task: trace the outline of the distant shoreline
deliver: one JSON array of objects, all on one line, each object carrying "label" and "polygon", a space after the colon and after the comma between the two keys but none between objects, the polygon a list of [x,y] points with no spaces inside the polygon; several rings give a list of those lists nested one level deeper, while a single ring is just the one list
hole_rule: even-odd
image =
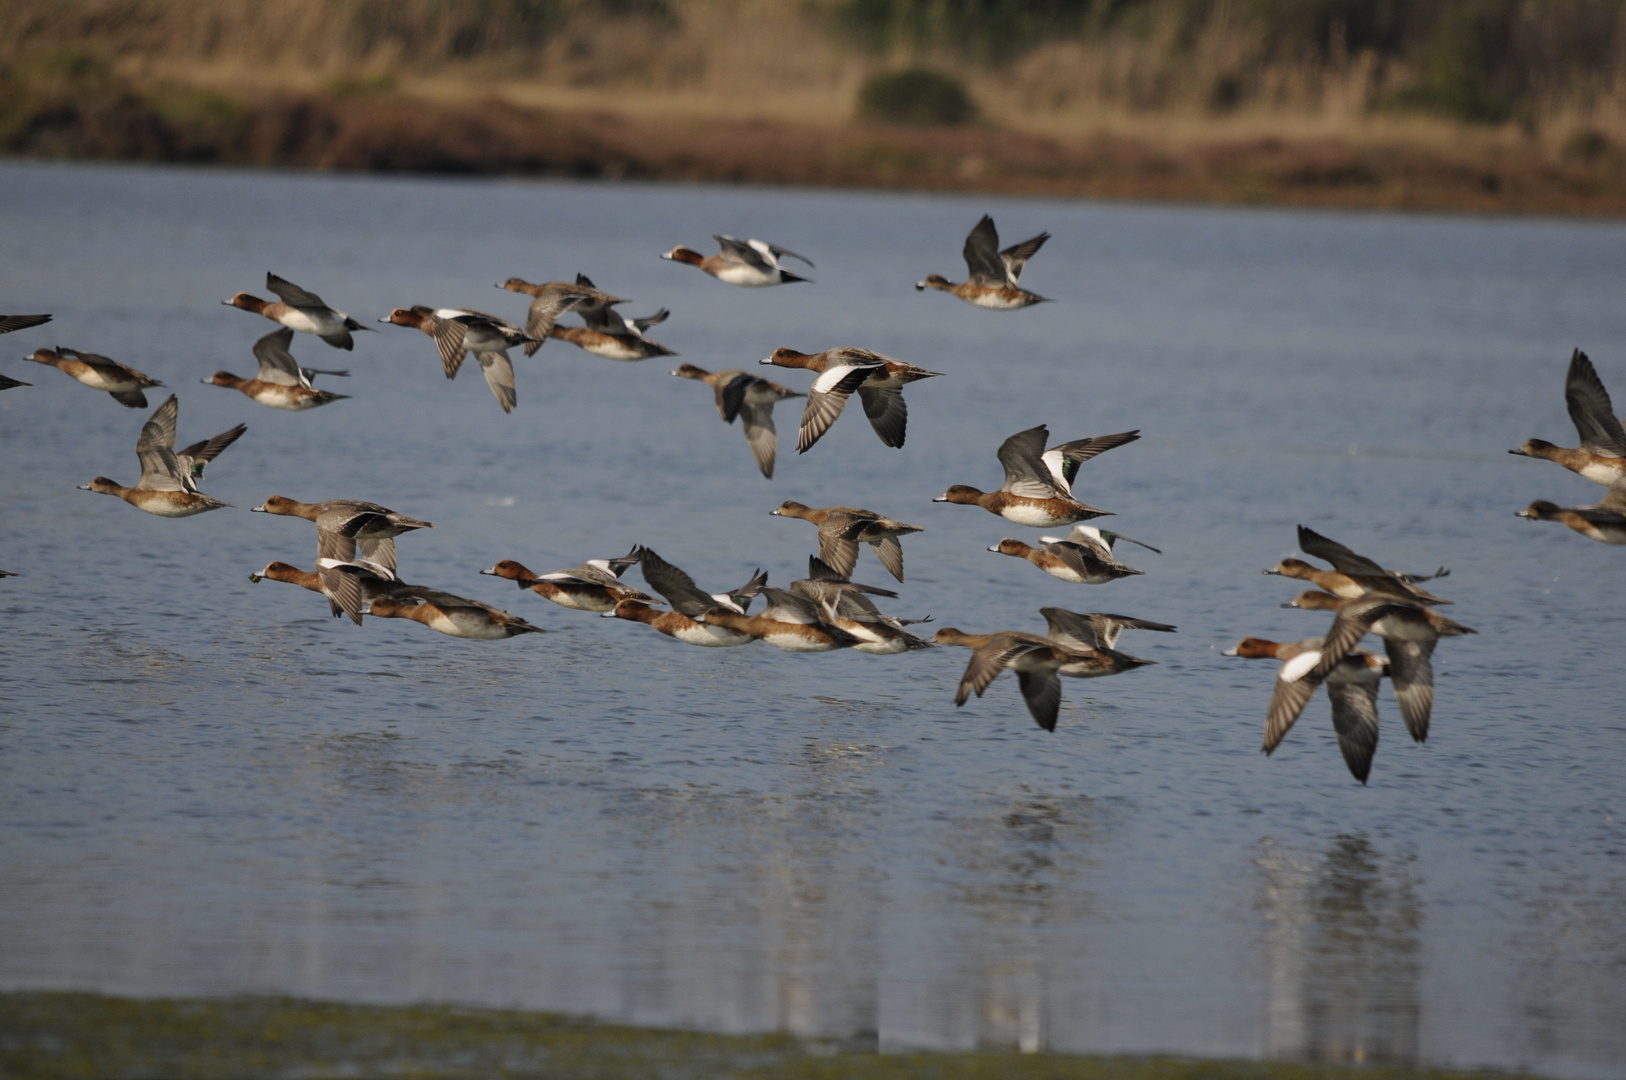
[{"label": "distant shoreline", "polygon": [[[1491,1074],[1397,1063],[1305,1064],[1160,1056],[1091,1056],[999,1049],[877,1052],[874,1035],[852,1039],[802,1039],[785,1034],[729,1035],[613,1024],[546,1013],[448,1005],[370,1005],[276,996],[213,998],[129,998],[87,993],[0,991],[0,1073],[38,1078],[150,1075],[247,1078],[298,1075],[411,1076],[425,1080],[486,1076],[647,1080],[651,1076],[713,1078],[748,1076],[762,1080],[897,1080],[952,1076],[965,1080],[1163,1080],[1198,1076],[1242,1080],[1483,1080]],[[1518,1080],[1514,1074],[1494,1073],[1498,1080]]]},{"label": "distant shoreline", "polygon": [[126,89],[87,99],[38,103],[15,125],[7,149],[17,158],[297,167],[362,172],[626,179],[1336,208],[1611,217],[1626,216],[1626,162],[1610,153],[1563,163],[1502,151],[1263,135],[1198,142],[1176,149],[1129,137],[1104,135],[1073,142],[985,126],[915,128],[862,124],[816,127],[766,120],[637,119],[608,112],[534,110],[495,100],[445,104],[396,95],[281,95],[246,101],[203,93],[145,94]]}]

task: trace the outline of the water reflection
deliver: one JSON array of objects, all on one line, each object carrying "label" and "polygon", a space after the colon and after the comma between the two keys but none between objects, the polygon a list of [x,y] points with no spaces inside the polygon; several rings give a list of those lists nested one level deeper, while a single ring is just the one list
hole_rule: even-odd
[{"label": "water reflection", "polygon": [[1084,879],[1095,830],[1091,799],[1031,793],[1012,801],[985,817],[956,822],[956,838],[945,846],[956,856],[957,901],[979,925],[979,931],[944,943],[942,986],[958,988],[952,999],[938,1004],[943,1013],[938,1032],[952,1042],[1033,1052],[1049,1047],[1057,1009],[1055,988],[1069,984],[1076,973],[1057,968],[1074,951],[1062,945],[1067,929],[1083,922],[1095,905]]},{"label": "water reflection", "polygon": [[1321,1062],[1417,1062],[1421,1013],[1419,996],[1421,905],[1418,896],[1420,884],[1408,859],[1384,858],[1363,835],[1338,836],[1317,862],[1267,838],[1255,862],[1262,874],[1257,905],[1268,923],[1265,946],[1268,968],[1265,1050],[1267,1056]]}]

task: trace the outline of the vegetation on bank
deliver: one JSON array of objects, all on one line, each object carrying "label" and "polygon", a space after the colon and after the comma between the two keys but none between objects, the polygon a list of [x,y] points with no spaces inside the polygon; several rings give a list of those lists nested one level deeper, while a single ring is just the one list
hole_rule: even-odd
[{"label": "vegetation on bank", "polygon": [[1202,1060],[1166,1057],[1094,1057],[1002,1051],[878,1053],[859,1044],[802,1040],[783,1035],[730,1036],[622,1026],[537,1013],[444,1006],[367,1006],[267,997],[217,1000],[131,999],[84,994],[0,993],[0,1075],[26,1080],[116,1080],[159,1076],[176,1078],[407,1077],[422,1080],[481,1077],[616,1080],[941,1080],[1466,1080],[1508,1076],[1371,1063],[1349,1066]]},{"label": "vegetation on bank", "polygon": [[1615,214],[1626,212],[1626,0],[738,0],[273,0],[13,0],[0,6],[0,152],[22,156],[888,187],[1326,205]]}]

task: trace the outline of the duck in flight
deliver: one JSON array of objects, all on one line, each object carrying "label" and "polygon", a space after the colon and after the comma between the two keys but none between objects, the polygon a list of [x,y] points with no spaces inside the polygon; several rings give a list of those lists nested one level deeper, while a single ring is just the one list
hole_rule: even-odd
[{"label": "duck in flight", "polygon": [[300,367],[289,351],[294,331],[284,328],[267,334],[254,344],[253,352],[259,363],[259,370],[253,378],[245,379],[225,371],[218,371],[203,383],[238,390],[257,403],[273,408],[300,411],[318,407],[350,396],[313,388],[311,380],[315,375],[348,376],[348,371],[330,371]]},{"label": "duck in flight", "polygon": [[887,447],[902,448],[906,437],[907,409],[901,389],[910,383],[941,374],[863,348],[839,347],[809,355],[790,348],[779,348],[759,364],[805,369],[818,373],[810,389],[798,433],[798,453],[804,453],[816,443],[842,413],[851,394],[857,391],[873,429]]},{"label": "duck in flight", "polygon": [[756,239],[739,240],[727,235],[713,234],[721,249],[717,255],[707,256],[681,245],[664,254],[660,258],[696,266],[722,282],[742,287],[762,287],[812,280],[790,273],[782,268],[779,261],[783,257],[795,258],[812,268],[812,261],[787,249]]},{"label": "duck in flight", "polygon": [[185,517],[221,508],[229,505],[200,492],[196,482],[202,478],[205,466],[246,432],[246,424],[241,424],[206,440],[195,443],[176,453],[174,449],[178,416],[178,401],[173,393],[152,415],[143,426],[136,445],[136,453],[141,466],[141,478],[135,486],[126,487],[108,478],[99,476],[79,489],[116,496],[146,512],[163,517]]},{"label": "duck in flight", "polygon": [[318,296],[274,274],[267,272],[266,288],[279,297],[279,302],[269,302],[242,291],[221,303],[261,315],[295,331],[313,334],[332,346],[349,351],[353,349],[352,331],[373,329],[361,324],[344,312],[331,307]]},{"label": "duck in flight", "polygon": [[773,418],[773,407],[778,401],[803,394],[739,370],[711,372],[685,362],[671,375],[701,381],[713,388],[717,411],[725,423],[731,424],[739,417],[753,457],[763,476],[771,479],[774,473],[777,449],[777,436]]},{"label": "duck in flight", "polygon": [[915,285],[918,292],[929,288],[947,292],[973,305],[992,310],[1014,310],[1045,302],[1046,298],[1021,288],[1019,283],[1026,261],[1039,251],[1051,234],[1045,232],[1000,251],[997,231],[991,216],[984,215],[967,237],[963,251],[969,274],[967,282],[955,284],[940,275],[932,274]]},{"label": "duck in flight", "polygon": [[85,353],[59,346],[55,349],[39,349],[25,358],[50,367],[54,367],[92,389],[108,392],[114,400],[130,408],[146,408],[148,402],[143,392],[145,388],[163,386],[161,382],[129,366],[97,354]]},{"label": "duck in flight", "polygon": [[996,453],[1006,473],[1000,490],[986,493],[967,485],[955,485],[932,501],[977,505],[1016,524],[1038,528],[1055,527],[1110,514],[1074,499],[1070,487],[1080,465],[1105,451],[1139,439],[1139,430],[1075,440],[1046,449],[1048,427],[1042,424],[1007,438]]},{"label": "duck in flight", "polygon": [[1565,395],[1567,409],[1579,436],[1578,448],[1560,447],[1540,439],[1531,439],[1508,453],[1553,461],[1585,478],[1608,487],[1626,479],[1626,431],[1614,412],[1608,393],[1587,355],[1577,348],[1573,352],[1566,378]]},{"label": "duck in flight", "polygon": [[481,368],[488,385],[505,413],[511,413],[517,401],[514,373],[507,349],[518,344],[541,344],[528,333],[493,316],[470,309],[431,309],[421,304],[408,309],[397,308],[381,321],[419,329],[434,340],[443,362],[443,367],[448,380],[455,378],[466,354],[472,354]]}]

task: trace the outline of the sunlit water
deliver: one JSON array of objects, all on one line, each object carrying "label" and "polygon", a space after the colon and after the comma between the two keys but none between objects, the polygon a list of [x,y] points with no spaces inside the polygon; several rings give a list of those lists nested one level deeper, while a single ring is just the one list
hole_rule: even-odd
[{"label": "sunlit water", "polygon": [[[0,370],[35,384],[0,394],[0,567],[22,574],[0,584],[0,986],[160,994],[281,992],[361,1000],[482,1002],[721,1029],[873,1036],[883,1046],[977,1046],[1498,1065],[1576,1076],[1626,1076],[1625,551],[1512,516],[1533,498],[1594,502],[1603,489],[1506,449],[1531,436],[1571,443],[1561,384],[1571,347],[1586,347],[1626,410],[1626,228],[1610,223],[1365,215],[817,192],[346,177],[11,163],[0,167],[0,310],[56,312],[55,324],[4,338]],[[1041,627],[1042,604],[1176,622],[1178,635],[1126,635],[1122,647],[1158,665],[1098,682],[1071,681],[1054,735],[1030,723],[1010,675],[963,709],[950,701],[967,653],[952,648],[888,658],[689,648],[636,625],[557,608],[476,571],[506,556],[549,571],[646,543],[714,589],[739,584],[759,564],[781,585],[804,574],[814,529],[767,513],[782,500],[870,506],[916,524],[896,611],[975,631]],[[301,361],[354,372],[328,384],[355,397],[308,414],[279,413],[198,381],[218,368],[251,373],[250,344],[272,324],[219,303],[270,269],[371,322],[399,304],[474,305],[518,320],[523,299],[491,287],[511,275],[551,281],[583,272],[644,310],[674,311],[652,335],[705,368],[746,367],[778,346],[866,345],[948,374],[911,387],[908,446],[887,450],[854,407],[807,456],[793,453],[798,401],[780,406],[780,475],[765,481],[701,385],[669,377],[674,360],[615,365],[557,341],[518,367],[519,410],[504,417],[472,366],[449,384],[426,337],[386,325],[346,355],[301,336]],[[1220,657],[1238,637],[1319,634],[1327,617],[1279,608],[1298,584],[1258,573],[1291,551],[1301,521],[1397,568],[1453,568],[1439,588],[1480,636],[1442,642],[1432,740],[1413,746],[1384,690],[1384,733],[1369,787],[1348,777],[1320,697],[1272,759],[1257,752],[1274,665]],[[506,606],[554,632],[500,643],[458,642],[406,621],[333,621],[316,595],[247,576],[273,559],[312,564],[311,526],[246,512],[266,496],[370,498],[437,524],[400,542],[403,576]],[[1144,439],[1086,465],[1078,490],[1125,532],[1165,550],[1122,552],[1147,575],[1096,588],[1065,585],[986,547],[1037,532],[929,499],[954,482],[998,486],[997,443],[1043,421],[1058,440],[1140,427]],[[183,443],[246,420],[249,432],[210,468],[205,489],[238,507],[176,522],[74,488],[99,474],[134,480],[133,442],[145,416],[19,357],[54,344],[114,355],[178,391]],[[988,210],[1010,241],[1052,231],[1024,282],[1057,302],[1015,314],[993,314],[911,286],[931,270],[959,278],[962,236]],[[816,285],[737,290],[655,255],[716,232],[765,237],[811,256]],[[867,552],[858,578],[891,583]]]}]

